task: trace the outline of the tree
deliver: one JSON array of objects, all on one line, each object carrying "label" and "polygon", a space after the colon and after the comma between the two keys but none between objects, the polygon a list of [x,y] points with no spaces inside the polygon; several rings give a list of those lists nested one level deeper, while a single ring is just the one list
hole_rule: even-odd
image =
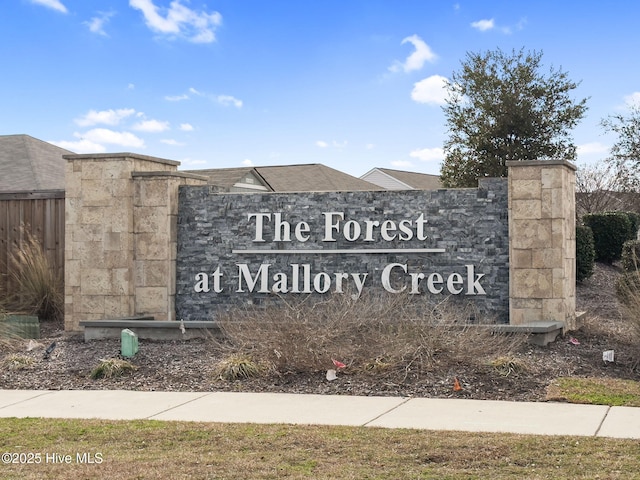
[{"label": "tree", "polygon": [[477,179],[484,176],[503,177],[507,175],[506,162],[512,160],[536,160],[556,158],[572,160],[576,157],[576,147],[572,142],[569,132],[586,113],[586,99],[575,102],[569,95],[579,84],[569,80],[567,73],[551,68],[546,76],[540,72],[542,65],[542,52],[514,51],[509,55],[498,49],[482,53],[468,53],[460,71],[454,72],[447,86],[448,96],[444,110],[450,136],[444,144],[445,158],[441,172],[442,183],[448,187],[471,187],[477,185]]},{"label": "tree", "polygon": [[632,187],[638,183],[638,173],[627,165],[623,169],[608,159],[592,164],[580,166],[576,173],[576,211],[578,218],[585,214],[601,213],[609,211],[640,211],[640,200]]},{"label": "tree", "polygon": [[640,105],[634,105],[630,107],[628,114],[624,114],[612,115],[602,120],[601,124],[607,132],[615,133],[618,137],[610,151],[610,156],[606,161],[615,167],[620,177],[624,179],[622,190],[636,192],[640,191]]}]

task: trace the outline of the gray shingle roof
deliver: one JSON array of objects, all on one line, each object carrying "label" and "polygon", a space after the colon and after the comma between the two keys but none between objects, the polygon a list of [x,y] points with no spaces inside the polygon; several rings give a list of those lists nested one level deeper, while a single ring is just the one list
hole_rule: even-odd
[{"label": "gray shingle roof", "polygon": [[417,190],[435,190],[443,187],[438,175],[427,174],[415,172],[411,172],[384,168],[379,168],[377,169],[391,176]]},{"label": "gray shingle roof", "polygon": [[17,135],[0,135],[0,192],[51,190],[65,190],[65,161],[61,156],[74,153],[24,134]]},{"label": "gray shingle roof", "polygon": [[378,186],[321,164],[301,164],[297,165],[269,166],[198,170],[189,170],[189,172],[207,176],[211,184],[227,189],[231,187],[250,171],[257,177],[263,180],[266,187],[275,192],[339,191],[361,191],[382,190]]}]

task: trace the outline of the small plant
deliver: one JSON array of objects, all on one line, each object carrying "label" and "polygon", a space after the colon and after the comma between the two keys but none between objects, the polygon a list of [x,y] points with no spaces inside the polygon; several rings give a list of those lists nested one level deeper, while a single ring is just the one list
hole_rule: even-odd
[{"label": "small plant", "polygon": [[2,368],[13,371],[26,370],[32,368],[35,362],[33,358],[26,356],[18,354],[13,354],[6,357],[2,360]]},{"label": "small plant", "polygon": [[528,369],[525,363],[518,359],[506,356],[500,356],[491,361],[490,364],[494,369],[500,376],[507,377],[514,374],[518,374],[523,372]]},{"label": "small plant", "polygon": [[384,372],[390,369],[393,365],[385,358],[378,357],[370,361],[364,363],[363,368],[366,372],[369,372],[375,374]]},{"label": "small plant", "polygon": [[137,367],[126,360],[115,358],[111,358],[109,359],[102,359],[99,365],[94,368],[91,372],[90,375],[92,379],[109,378],[117,378],[135,371]]},{"label": "small plant", "polygon": [[264,375],[268,369],[262,364],[255,361],[247,355],[239,354],[234,354],[221,361],[215,370],[215,375],[224,380],[233,381],[258,377]]}]

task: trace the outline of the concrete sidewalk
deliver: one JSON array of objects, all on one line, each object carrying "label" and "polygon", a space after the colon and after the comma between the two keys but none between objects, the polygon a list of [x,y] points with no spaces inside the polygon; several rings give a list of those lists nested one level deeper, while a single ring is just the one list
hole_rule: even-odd
[{"label": "concrete sidewalk", "polygon": [[489,401],[454,399],[444,399],[253,393],[205,392],[155,392],[92,390],[39,391],[35,390],[0,390],[0,417],[93,418],[116,420],[151,419],[173,421],[242,423],[274,423],[336,425],[480,432],[498,432],[526,434],[591,436],[640,439],[640,408],[549,403]]}]

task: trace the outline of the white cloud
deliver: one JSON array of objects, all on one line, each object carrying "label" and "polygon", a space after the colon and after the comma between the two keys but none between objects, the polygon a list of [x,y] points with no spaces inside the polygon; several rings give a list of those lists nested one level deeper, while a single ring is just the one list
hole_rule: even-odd
[{"label": "white cloud", "polygon": [[371,150],[375,148],[375,144],[371,143],[369,143],[365,145],[365,147],[367,150]]},{"label": "white cloud", "polygon": [[164,139],[160,140],[161,143],[172,146],[183,146],[186,144],[177,141],[173,139]]},{"label": "white cloud", "polygon": [[182,94],[182,95],[169,96],[165,96],[164,99],[171,102],[176,102],[186,100],[190,99],[188,98],[190,97],[186,94]]},{"label": "white cloud", "polygon": [[527,22],[527,18],[522,18],[513,26],[500,26],[496,24],[494,19],[492,18],[490,19],[484,19],[470,23],[471,27],[481,32],[484,32],[492,30],[497,30],[504,34],[509,35],[513,33],[514,28],[518,31],[523,30]]},{"label": "white cloud", "polygon": [[160,121],[151,119],[153,120],[146,120],[139,122],[132,127],[133,130],[146,132],[151,133],[155,133],[165,131],[170,129],[169,122],[165,121]]},{"label": "white cloud", "polygon": [[124,131],[120,132],[102,128],[98,128],[87,131],[83,134],[76,133],[73,135],[79,137],[82,139],[102,145],[105,144],[111,144],[124,147],[145,148],[144,140],[129,132]]},{"label": "white cloud", "polygon": [[444,159],[444,152],[442,148],[436,147],[435,148],[431,148],[417,149],[410,152],[410,157],[418,159],[424,161],[440,161]]},{"label": "white cloud", "polygon": [[[102,145],[91,141],[87,139],[81,139],[77,141],[58,141],[60,142],[51,141],[47,142],[62,148],[63,148],[79,154],[88,153],[102,153],[106,152],[106,148]],[[80,136],[77,133],[76,136]]]},{"label": "white cloud", "polygon": [[625,96],[624,98],[626,106],[631,107],[636,106],[640,107],[640,92],[635,92],[630,95]]},{"label": "white cloud", "polygon": [[136,89],[135,88],[135,84],[131,83],[129,83],[127,87],[127,89],[132,90]]},{"label": "white cloud", "polygon": [[319,140],[315,142],[316,147],[325,148],[331,147],[340,149],[344,148],[348,145],[348,141],[344,140],[345,141],[339,142],[334,140],[330,143],[327,142],[322,140]]},{"label": "white cloud", "polygon": [[97,34],[104,36],[108,36],[104,29],[105,25],[109,22],[110,18],[116,14],[113,12],[99,12],[99,16],[94,17],[89,21],[83,23],[88,26],[90,31]]},{"label": "white cloud", "polygon": [[422,80],[414,84],[414,87],[411,93],[411,98],[418,103],[422,103],[438,105],[443,105],[446,103],[447,91],[445,87],[448,81],[446,78],[438,75],[433,75]]},{"label": "white cloud", "polygon": [[114,126],[120,123],[120,121],[136,113],[135,109],[120,109],[116,110],[110,109],[109,110],[97,111],[91,110],[82,117],[75,120],[75,123],[83,127],[96,125],[98,124],[102,124]]},{"label": "white cloud", "polygon": [[395,72],[402,70],[406,73],[412,71],[419,70],[423,67],[425,62],[432,62],[436,60],[437,56],[425,42],[417,35],[413,35],[402,40],[401,44],[410,43],[415,47],[415,51],[408,56],[404,63],[397,61],[391,66],[389,68],[390,71]]},{"label": "white cloud", "polygon": [[245,166],[250,167],[254,166],[254,164],[251,159],[246,159],[242,161],[242,164]]},{"label": "white cloud", "polygon": [[57,0],[31,0],[32,3],[44,6],[63,13],[67,13],[68,12],[67,8],[63,5],[61,1]]},{"label": "white cloud", "polygon": [[583,144],[577,146],[577,154],[580,156],[598,154],[602,155],[608,153],[609,147],[603,143],[597,142],[591,142]]},{"label": "white cloud", "polygon": [[194,128],[191,124],[187,123],[183,123],[179,127],[181,131],[193,131],[194,129]]},{"label": "white cloud", "polygon": [[168,9],[156,6],[152,0],[130,0],[129,5],[133,8],[141,11],[149,28],[155,32],[173,37],[182,37],[194,43],[210,43],[215,41],[215,30],[222,22],[222,17],[219,12],[208,13],[204,11],[197,12],[185,6],[178,0],[173,0]]},{"label": "white cloud", "polygon": [[243,104],[242,100],[240,100],[232,96],[228,95],[218,95],[215,99],[216,102],[224,106],[234,106],[237,108],[241,108]]},{"label": "white cloud", "polygon": [[491,19],[485,19],[481,20],[471,23],[471,26],[476,29],[482,32],[494,29],[495,27],[495,22],[493,18]]},{"label": "white cloud", "polygon": [[231,95],[215,95],[199,91],[192,87],[190,87],[186,93],[179,95],[165,96],[164,99],[168,101],[175,102],[186,100],[189,100],[193,96],[204,97],[223,106],[233,106],[237,108],[242,108],[243,104],[243,101]]}]

